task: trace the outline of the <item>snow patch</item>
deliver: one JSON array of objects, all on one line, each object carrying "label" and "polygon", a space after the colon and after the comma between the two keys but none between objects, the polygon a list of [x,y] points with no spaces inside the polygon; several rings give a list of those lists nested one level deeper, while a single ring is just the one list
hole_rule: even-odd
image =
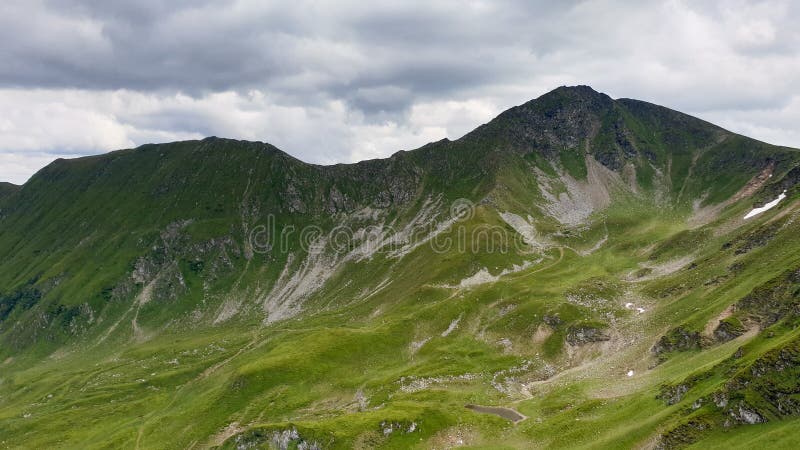
[{"label": "snow patch", "polygon": [[636,307],[634,303],[629,302],[624,304],[625,309],[630,310],[635,310],[640,314],[646,312],[645,308],[640,307]]},{"label": "snow patch", "polygon": [[712,205],[701,206],[708,196],[707,192],[703,194],[700,198],[694,201],[693,207],[694,211],[692,216],[689,220],[689,225],[693,228],[697,228],[711,222],[716,219],[723,210],[732,204],[745,198],[749,198],[765,185],[773,173],[775,164],[771,163],[758,174],[745,184],[735,195],[720,203]]},{"label": "snow patch", "polygon": [[745,220],[756,216],[773,208],[779,204],[782,200],[786,198],[786,189],[779,196],[779,197],[771,202],[770,202],[759,208],[755,208],[746,215],[744,217]]}]

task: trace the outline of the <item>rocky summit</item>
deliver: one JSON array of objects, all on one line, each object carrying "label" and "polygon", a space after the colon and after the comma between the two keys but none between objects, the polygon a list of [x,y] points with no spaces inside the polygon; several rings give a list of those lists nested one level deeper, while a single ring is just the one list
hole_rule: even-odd
[{"label": "rocky summit", "polygon": [[796,448],[800,443],[800,173],[800,151],[759,142],[682,113],[635,99],[613,99],[586,86],[562,87],[509,110],[457,140],[442,140],[383,159],[328,166],[307,164],[266,143],[217,138],[144,146],[101,155],[53,162],[20,187],[0,182],[0,448],[261,448],[296,449],[517,448]]}]

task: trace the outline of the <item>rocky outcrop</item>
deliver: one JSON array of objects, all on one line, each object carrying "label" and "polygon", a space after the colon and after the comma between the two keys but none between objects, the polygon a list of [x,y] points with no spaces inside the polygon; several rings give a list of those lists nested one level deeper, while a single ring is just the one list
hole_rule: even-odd
[{"label": "rocky outcrop", "polygon": [[666,450],[680,448],[687,446],[698,441],[705,432],[715,427],[713,421],[704,417],[696,417],[685,421],[679,425],[662,434],[654,447],[657,450]]},{"label": "rocky outcrop", "polygon": [[663,401],[667,405],[673,405],[681,402],[687,393],[700,382],[709,378],[714,374],[710,371],[705,371],[690,376],[679,383],[675,384],[665,384],[660,387],[660,392],[657,398]]},{"label": "rocky outcrop", "polygon": [[291,449],[306,450],[321,450],[328,447],[322,445],[316,440],[306,438],[299,432],[297,428],[293,427],[289,428],[276,430],[272,429],[253,429],[243,433],[239,434],[232,438],[236,450],[243,450],[263,448],[268,448],[276,450],[287,450]]},{"label": "rocky outcrop", "polygon": [[737,313],[741,318],[756,321],[763,329],[777,322],[788,318],[800,316],[800,267],[785,272],[761,285],[756,288],[736,304]]},{"label": "rocky outcrop", "polygon": [[594,342],[610,341],[610,337],[603,325],[586,323],[582,324],[572,325],[567,329],[566,342],[574,346],[583,345]]},{"label": "rocky outcrop", "polygon": [[771,224],[760,227],[753,232],[736,239],[733,243],[729,243],[724,246],[724,248],[732,246],[734,249],[734,254],[739,255],[748,253],[753,250],[766,246],[776,235],[780,229],[780,224],[776,223]]},{"label": "rocky outcrop", "polygon": [[696,331],[689,331],[682,327],[678,327],[671,330],[659,339],[657,343],[652,347],[651,351],[656,355],[660,357],[669,353],[680,351],[687,351],[700,349],[702,345],[701,338],[701,333]]},{"label": "rocky outcrop", "polygon": [[678,383],[680,384],[662,386],[661,391],[657,398],[664,401],[667,406],[679,403],[684,397],[691,387],[689,383]]},{"label": "rocky outcrop", "polygon": [[680,403],[699,380],[706,379],[715,374],[733,374],[729,380],[711,394],[694,401],[698,408],[703,405],[702,409],[693,408],[682,410],[688,416],[678,425],[661,435],[658,448],[666,449],[682,447],[702,439],[704,433],[714,428],[723,428],[756,424],[793,417],[800,417],[800,339],[796,339],[764,354],[750,364],[743,367],[739,366],[741,359],[740,351],[710,371],[695,375],[675,385],[663,386],[659,398],[669,405]]},{"label": "rocky outcrop", "polygon": [[784,192],[791,196],[800,190],[800,167],[796,167],[792,169],[778,181],[767,186],[761,195],[760,201],[755,204],[754,207],[759,207],[777,197]]},{"label": "rocky outcrop", "polygon": [[21,312],[30,309],[40,301],[42,297],[42,292],[30,283],[8,294],[0,294],[0,331],[2,331],[2,324],[14,311]]},{"label": "rocky outcrop", "polygon": [[729,317],[722,320],[713,332],[714,338],[719,342],[726,342],[734,339],[744,334],[748,330],[737,317]]},{"label": "rocky outcrop", "polygon": [[560,149],[579,147],[585,140],[594,138],[601,125],[601,117],[613,109],[614,101],[606,95],[599,93],[587,86],[561,87],[534,100],[504,112],[491,122],[466,135],[468,139],[477,139],[498,135],[507,140],[514,150],[524,154],[535,148],[548,156],[555,156]]}]

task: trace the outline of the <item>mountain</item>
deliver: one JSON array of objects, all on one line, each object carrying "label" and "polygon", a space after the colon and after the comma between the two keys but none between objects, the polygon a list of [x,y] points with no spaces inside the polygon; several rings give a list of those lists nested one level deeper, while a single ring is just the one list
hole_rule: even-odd
[{"label": "mountain", "polygon": [[19,186],[10,183],[4,182],[0,182],[0,198],[10,195],[15,192],[19,189]]},{"label": "mountain", "polygon": [[507,111],[456,141],[444,140],[382,159],[329,166],[306,164],[268,144],[216,138],[145,146],[103,155],[52,162],[20,187],[0,184],[0,445],[10,448],[438,448],[635,447],[796,447],[800,410],[800,207],[800,151],[749,139],[693,117],[643,101],[611,98],[586,86],[560,88]]}]

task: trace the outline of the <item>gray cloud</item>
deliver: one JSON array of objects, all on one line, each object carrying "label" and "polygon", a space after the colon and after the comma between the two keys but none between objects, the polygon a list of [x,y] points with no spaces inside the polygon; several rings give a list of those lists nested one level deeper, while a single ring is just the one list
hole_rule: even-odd
[{"label": "gray cloud", "polygon": [[353,0],[326,2],[306,0],[263,2],[254,0],[220,1],[7,0],[0,7],[0,155],[14,155],[14,173],[0,165],[0,178],[22,181],[40,165],[44,155],[99,152],[119,147],[212,134],[269,141],[302,158],[314,162],[334,162],[381,156],[446,136],[455,138],[506,108],[564,84],[589,84],[616,97],[640,98],[696,114],[739,131],[778,143],[800,146],[793,124],[800,118],[800,33],[795,25],[800,8],[789,0],[720,2],[591,0],[574,2],[458,0],[428,2],[388,1],[372,5]]}]

